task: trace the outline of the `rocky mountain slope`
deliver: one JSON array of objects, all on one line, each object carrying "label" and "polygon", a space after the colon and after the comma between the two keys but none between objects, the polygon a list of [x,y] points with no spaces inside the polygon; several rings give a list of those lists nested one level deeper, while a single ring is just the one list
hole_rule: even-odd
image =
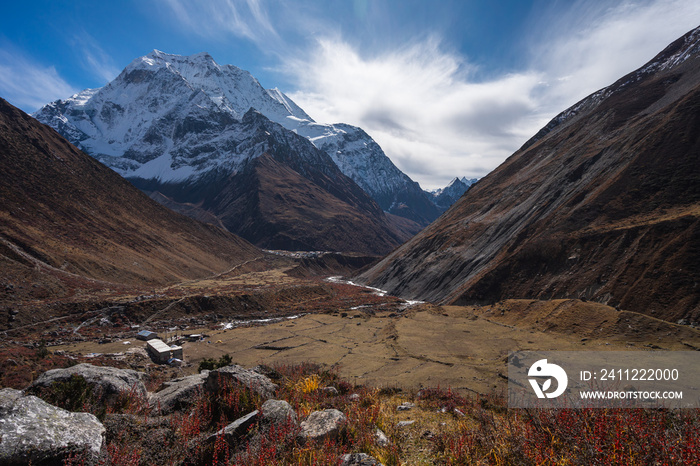
[{"label": "rocky mountain slope", "polygon": [[230,123],[241,119],[252,108],[287,129],[305,137],[328,154],[344,174],[352,179],[372,197],[385,211],[400,215],[425,225],[437,217],[438,211],[416,183],[394,166],[378,145],[361,129],[344,124],[332,125],[317,123],[290,99],[277,89],[266,90],[247,72],[230,65],[220,66],[206,53],[189,56],[172,55],[156,51],[132,61],[118,77],[103,88],[86,90],[70,98],[48,104],[33,115],[39,120],[52,126],[73,143],[127,178],[156,179],[162,182],[192,181],[215,169],[224,168],[233,173],[250,158],[261,154],[251,146],[240,148],[242,137],[230,138]]},{"label": "rocky mountain slope", "polygon": [[[270,249],[345,251],[378,254],[389,252],[416,231],[397,226],[366,193],[340,171],[326,154],[306,139],[271,121],[251,108],[240,121],[229,119],[216,137],[221,145],[231,148],[239,157],[213,161],[210,156],[186,155],[188,168],[201,162],[203,167],[199,175],[179,180],[164,181],[158,178],[128,177],[133,184],[154,196],[166,196],[169,207],[197,218],[213,216],[227,229],[262,247]],[[187,148],[195,153],[200,149],[194,143]],[[194,128],[192,137],[198,139],[201,133]],[[200,122],[207,124],[206,115]]]},{"label": "rocky mountain slope", "polygon": [[561,113],[511,157],[469,191],[437,221],[361,277],[363,281],[405,297],[448,303],[487,302],[510,297],[576,297],[594,300],[673,321],[700,322],[700,310],[700,158],[700,27],[677,40],[644,66]]},{"label": "rocky mountain slope", "polygon": [[[0,234],[0,283],[3,287],[0,301],[16,302],[24,294],[59,296],[65,281],[98,280],[119,284],[149,285],[202,277],[223,271],[263,253],[246,241],[224,230],[200,223],[171,211],[153,201],[111,170],[78,150],[53,130],[0,99]],[[111,283],[101,283],[99,287],[109,287]]]},{"label": "rocky mountain slope", "polygon": [[342,172],[351,178],[381,206],[384,211],[412,220],[425,227],[442,213],[431,197],[424,192],[418,184],[397,168],[385,154],[379,145],[364,131],[360,128],[345,124],[335,124],[331,125],[306,122],[294,129],[295,131],[308,138],[319,148],[328,153]]}]

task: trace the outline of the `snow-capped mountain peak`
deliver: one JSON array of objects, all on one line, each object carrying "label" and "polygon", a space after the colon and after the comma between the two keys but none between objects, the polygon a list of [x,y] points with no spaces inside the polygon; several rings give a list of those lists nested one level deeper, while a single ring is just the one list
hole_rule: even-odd
[{"label": "snow-capped mountain peak", "polygon": [[126,177],[157,178],[164,182],[201,176],[209,170],[223,165],[232,168],[241,163],[240,136],[232,137],[230,132],[234,121],[240,122],[250,109],[255,109],[268,119],[306,138],[329,155],[341,170],[376,200],[384,210],[391,211],[396,206],[403,206],[400,214],[425,225],[437,217],[438,211],[418,185],[396,167],[372,138],[359,128],[344,124],[328,125],[318,123],[279,89],[266,89],[248,72],[232,65],[220,65],[206,52],[188,56],[174,55],[153,49],[149,54],[135,59],[111,82],[102,88],[85,90],[69,98],[48,104],[33,115],[53,127],[79,147]]},{"label": "snow-capped mountain peak", "polygon": [[427,192],[432,195],[435,204],[443,210],[447,209],[469,189],[473,184],[477,182],[477,178],[471,179],[456,177],[450,181],[446,187]]}]

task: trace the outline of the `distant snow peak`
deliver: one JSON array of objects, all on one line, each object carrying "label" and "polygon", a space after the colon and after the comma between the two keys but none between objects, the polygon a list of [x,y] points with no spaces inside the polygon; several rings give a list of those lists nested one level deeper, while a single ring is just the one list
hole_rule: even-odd
[{"label": "distant snow peak", "polygon": [[444,188],[438,188],[428,192],[435,196],[448,192],[459,192],[458,197],[465,192],[472,185],[479,180],[476,178],[469,179],[464,176],[460,178],[458,177],[453,178]]},{"label": "distant snow peak", "polygon": [[448,208],[462,196],[472,185],[479,180],[475,178],[472,179],[456,177],[450,181],[446,187],[437,189],[429,192],[433,198],[433,200],[437,206],[444,210]]}]

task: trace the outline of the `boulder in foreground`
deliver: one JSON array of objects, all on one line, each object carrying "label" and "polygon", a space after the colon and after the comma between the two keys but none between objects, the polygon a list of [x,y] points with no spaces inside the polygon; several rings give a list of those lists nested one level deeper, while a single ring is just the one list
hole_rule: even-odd
[{"label": "boulder in foreground", "polygon": [[267,377],[254,371],[246,369],[241,366],[234,364],[210,371],[205,382],[205,390],[211,393],[216,393],[221,391],[229,385],[233,386],[240,385],[245,387],[256,393],[265,399],[271,398],[274,394],[278,387]]},{"label": "boulder in foreground", "polygon": [[104,439],[105,428],[94,415],[86,413],[73,413],[51,405],[34,396],[26,396],[20,391],[8,388],[0,390],[0,464],[6,465],[45,464],[62,464],[62,461],[72,456],[83,458],[87,464],[96,464]]},{"label": "boulder in foreground", "polygon": [[52,369],[39,376],[30,387],[30,392],[43,388],[49,388],[55,383],[62,383],[69,382],[74,375],[81,377],[89,384],[97,386],[101,391],[102,396],[107,397],[117,396],[121,393],[131,393],[144,399],[147,395],[147,390],[141,379],[144,374],[133,370],[87,364],[81,364],[63,369]]},{"label": "boulder in foreground", "polygon": [[190,408],[203,389],[204,383],[208,375],[209,371],[203,371],[201,373],[164,382],[165,388],[157,392],[150,395],[149,403],[157,409],[163,415]]},{"label": "boulder in foreground", "polygon": [[335,435],[339,432],[342,426],[347,420],[346,416],[338,410],[334,409],[327,409],[311,413],[307,419],[301,423],[301,437],[310,440],[321,440]]}]

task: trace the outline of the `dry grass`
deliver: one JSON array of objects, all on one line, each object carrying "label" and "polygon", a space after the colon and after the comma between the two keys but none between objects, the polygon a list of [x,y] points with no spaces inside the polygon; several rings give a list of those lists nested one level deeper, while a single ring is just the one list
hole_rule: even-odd
[{"label": "dry grass", "polygon": [[[227,445],[221,437],[208,444],[203,440],[237,417],[259,407],[262,401],[244,387],[230,386],[215,394],[201,394],[191,409],[165,417],[151,417],[149,407],[129,393],[106,410],[87,399],[82,408],[105,417],[107,437],[102,464],[146,465],[150,464],[319,465],[338,464],[342,454],[363,452],[370,454],[387,466],[436,464],[525,465],[638,465],[695,465],[700,461],[700,410],[679,411],[630,409],[536,410],[508,410],[502,397],[463,396],[449,389],[429,388],[414,392],[383,390],[353,385],[339,377],[337,373],[312,364],[274,366],[271,372],[280,387],[274,397],[289,401],[302,420],[312,411],[330,408],[340,409],[348,418],[338,436],[315,442],[299,441],[299,427],[289,422],[264,432],[254,427],[234,445]],[[388,437],[389,444],[379,445],[376,439],[377,428]],[[415,404],[411,410],[399,411],[396,407],[407,402]],[[72,458],[64,464],[80,464],[80,458]],[[325,386],[335,386],[338,393],[322,390]],[[413,421],[411,425],[401,426],[400,421]]]}]

